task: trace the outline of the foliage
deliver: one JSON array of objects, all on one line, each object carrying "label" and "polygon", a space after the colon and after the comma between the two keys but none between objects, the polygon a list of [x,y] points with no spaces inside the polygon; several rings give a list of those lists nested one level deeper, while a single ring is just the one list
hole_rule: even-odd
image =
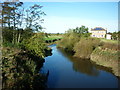
[{"label": "foliage", "polygon": [[41,74],[39,74],[39,72],[40,68],[37,69],[38,66],[41,67],[43,62],[44,62],[44,60],[36,56],[31,55],[30,52],[28,55],[28,52],[23,52],[23,51],[19,49],[11,48],[7,47],[9,48],[3,48],[3,53],[2,60],[3,58],[2,65],[2,69],[3,81],[2,79],[3,83],[3,90],[10,89],[31,89],[29,90],[33,89],[38,88],[36,89],[44,88],[45,88],[44,82],[45,84],[46,77]]},{"label": "foliage", "polygon": [[91,54],[96,47],[100,44],[100,40],[96,38],[81,38],[79,42],[75,44],[74,48],[75,54],[74,56],[76,56],[80,58],[85,58],[89,59]]},{"label": "foliage", "polygon": [[31,53],[32,53],[43,58],[45,55],[45,51],[43,51],[47,48],[44,42],[45,41],[44,38],[44,34],[42,33],[37,33],[35,34],[29,39],[24,40],[23,43],[23,44],[27,50],[31,51]]},{"label": "foliage", "polygon": [[[15,1],[17,2],[5,2],[1,3],[2,9],[0,20],[2,22],[0,22],[2,27],[3,35],[3,43],[10,42],[17,45],[19,42],[20,44],[23,39],[29,38],[34,34],[32,33],[36,31],[40,31],[42,30],[42,26],[39,24],[45,20],[41,18],[46,14],[41,10],[42,6],[36,4],[32,6],[30,6],[25,12],[25,9],[21,6],[23,6],[23,2]],[[21,28],[22,26],[26,26],[25,29]],[[22,22],[25,21],[24,23]]]},{"label": "foliage", "polygon": [[58,43],[58,47],[61,47],[68,51],[73,51],[74,44],[78,42],[79,40],[80,39],[78,34],[74,33],[66,33],[63,37],[63,39]]},{"label": "foliage", "polygon": [[5,28],[4,28],[2,32],[3,40],[3,42],[7,42],[5,41],[10,42],[12,43],[13,37],[13,33],[11,29]]},{"label": "foliage", "polygon": [[[26,10],[27,13],[27,17],[25,19],[27,23],[26,27],[28,28],[32,28],[33,31],[38,31],[42,29],[42,25],[41,27],[40,22],[43,22],[44,20],[45,19],[41,19],[42,14],[43,15],[47,15],[45,13],[41,11],[42,6],[36,4],[30,7],[30,8]],[[39,21],[39,22],[38,23],[38,21]]]},{"label": "foliage", "polygon": [[68,33],[75,33],[79,34],[80,37],[89,37],[90,35],[89,31],[88,33],[88,28],[84,27],[86,26],[80,26],[82,27],[77,27],[74,29],[70,29],[67,31],[65,32]]},{"label": "foliage", "polygon": [[21,20],[20,19],[22,15],[20,11],[19,12],[20,8],[21,6],[22,8],[23,2],[16,1],[18,2],[5,2],[1,3],[2,9],[1,15],[2,15],[1,19],[2,23],[1,21],[2,27],[10,27],[8,28],[13,27],[15,29],[16,29],[16,25],[20,25],[18,24],[22,22],[17,22]]},{"label": "foliage", "polygon": [[[44,61],[43,57],[44,58],[47,55],[49,55],[45,53],[48,52],[48,48],[46,46],[44,42],[45,41],[44,38],[43,33],[38,33],[38,34],[34,31],[42,31],[42,26],[41,28],[40,22],[42,22],[44,21],[41,17],[46,14],[41,10],[42,6],[38,5],[34,5],[28,8],[26,12],[23,6],[22,8],[23,2],[15,1],[17,2],[5,2],[1,3],[2,8],[1,12],[0,21],[2,28],[3,43],[3,47],[8,48],[6,49],[3,48],[2,55],[3,53],[2,60],[3,60],[2,65],[2,69],[3,81],[2,86],[3,84],[3,90],[9,90],[7,89],[13,90],[20,89],[26,89],[31,90],[43,88],[45,87],[45,83],[46,79],[45,75],[39,73],[40,68],[41,68]],[[25,29],[21,28],[22,26],[26,26]],[[16,51],[16,46],[19,49],[17,50]],[[25,21],[24,23],[22,22]],[[39,24],[38,22],[39,20]]]},{"label": "foliage", "polygon": [[113,50],[109,49],[105,48],[107,49],[102,49],[101,47],[97,47],[92,53],[91,56],[91,60],[98,64],[106,67],[110,67],[115,75],[118,76],[120,76],[119,71],[119,65],[118,65],[120,61],[119,57],[120,58],[119,54],[120,56],[120,51]]},{"label": "foliage", "polygon": [[118,39],[120,32],[120,31],[118,32],[114,32],[110,35],[112,35],[112,39],[114,40],[118,40]]},{"label": "foliage", "polygon": [[73,32],[78,33],[82,33],[80,34],[87,33],[88,33],[88,28],[84,27],[86,26],[82,26],[80,27],[76,27],[76,29],[73,29]]},{"label": "foliage", "polygon": [[58,43],[58,47],[63,47],[65,50],[74,52],[73,48],[76,43],[79,42],[80,38],[89,37],[90,35],[90,33],[88,33],[88,28],[84,27],[86,26],[80,26],[82,27],[78,27],[74,29],[70,29],[67,31],[66,32],[64,35],[62,40]]}]

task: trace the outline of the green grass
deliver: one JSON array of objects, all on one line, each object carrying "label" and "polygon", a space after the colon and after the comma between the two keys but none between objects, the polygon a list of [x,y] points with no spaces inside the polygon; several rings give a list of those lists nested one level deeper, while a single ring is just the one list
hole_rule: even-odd
[{"label": "green grass", "polygon": [[114,43],[118,43],[118,41],[117,40],[113,40],[103,39],[102,37],[101,41],[105,42]]},{"label": "green grass", "polygon": [[52,35],[44,38],[46,39],[44,40],[51,40],[58,39],[62,39],[63,38],[62,35]]}]

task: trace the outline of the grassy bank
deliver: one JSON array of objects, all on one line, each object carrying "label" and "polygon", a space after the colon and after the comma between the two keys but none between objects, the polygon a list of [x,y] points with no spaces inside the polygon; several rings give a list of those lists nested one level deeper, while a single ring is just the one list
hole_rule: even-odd
[{"label": "grassy bank", "polygon": [[119,47],[118,41],[114,40],[100,39],[98,38],[86,37],[80,34],[72,32],[73,33],[66,33],[61,41],[58,43],[57,47],[63,48],[65,50],[71,52],[73,52],[73,56],[78,58],[87,59],[88,59],[94,62],[99,65],[107,67],[112,69],[113,73],[117,76],[120,76],[120,73],[119,75],[118,71],[120,68],[118,65],[119,61],[120,62],[119,58],[120,52],[118,47]]},{"label": "grassy bank", "polygon": [[91,57],[90,59],[96,63],[96,64],[111,68],[113,72],[116,76],[120,76],[119,72],[118,74],[119,70],[119,66],[118,65],[119,61],[118,58],[119,60],[120,51],[114,51],[106,48],[104,51],[101,47],[99,47],[97,48],[92,52]]}]

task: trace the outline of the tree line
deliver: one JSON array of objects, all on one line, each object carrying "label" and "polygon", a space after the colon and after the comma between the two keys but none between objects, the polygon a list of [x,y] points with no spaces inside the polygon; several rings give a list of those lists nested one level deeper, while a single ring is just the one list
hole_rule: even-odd
[{"label": "tree line", "polygon": [[46,46],[44,38],[45,35],[43,31],[42,33],[42,28],[41,23],[45,20],[42,18],[45,14],[46,15],[42,10],[42,6],[38,4],[35,4],[27,8],[24,7],[24,3],[19,1],[15,1],[17,2],[5,2],[1,3],[0,19],[0,23],[2,30],[2,37],[3,41],[2,46],[3,44],[2,51],[2,90],[6,90],[11,89],[11,90],[22,89],[26,89],[31,90],[43,88],[47,87],[45,83],[47,79],[47,76],[39,72],[41,67],[43,66],[44,61],[44,57],[45,57],[51,54],[51,49]]},{"label": "tree line", "polygon": [[[17,1],[18,2],[5,2],[1,3],[1,8],[2,8],[0,12],[1,14],[0,20],[2,31],[3,39],[3,43],[10,42],[8,43],[16,44],[20,43],[23,39],[25,39],[29,37],[35,32],[40,31],[42,30],[42,26],[39,24],[41,23],[45,20],[41,18],[43,17],[42,16],[46,15],[41,9],[43,6],[35,4],[35,5],[28,7],[30,8],[26,8],[22,5],[25,3],[21,2]],[[24,26],[24,30],[23,28]]]}]

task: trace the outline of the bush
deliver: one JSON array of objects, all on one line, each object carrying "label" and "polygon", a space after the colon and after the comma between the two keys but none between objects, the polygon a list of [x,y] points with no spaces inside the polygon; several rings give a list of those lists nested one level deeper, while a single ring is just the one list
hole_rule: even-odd
[{"label": "bush", "polygon": [[31,52],[31,53],[41,57],[44,58],[45,56],[45,50],[47,47],[46,48],[44,37],[42,33],[38,33],[40,34],[36,34],[29,39],[30,40],[25,40],[22,42],[25,48],[26,49]]},{"label": "bush", "polygon": [[84,58],[89,59],[92,52],[99,44],[100,46],[100,40],[96,38],[81,38],[79,42],[75,44],[74,48],[75,54],[74,56],[81,58]]},{"label": "bush", "polygon": [[40,74],[39,71],[43,64],[44,60],[44,59],[38,57],[31,54],[27,52],[23,52],[22,50],[14,48],[7,47],[7,49],[5,46],[2,50],[2,82],[3,84],[2,89],[5,90],[12,90],[21,89],[19,90],[24,89],[22,90],[26,89],[31,90],[38,88],[36,89],[38,90],[42,88],[45,88],[46,84],[45,86],[46,77],[47,78],[44,74]]},{"label": "bush", "polygon": [[65,34],[62,40],[58,43],[58,47],[61,47],[68,51],[73,51],[73,48],[75,44],[76,43],[80,40],[80,36],[79,38],[78,34],[74,33],[69,33]]},{"label": "bush", "polygon": [[5,41],[10,42],[12,42],[13,38],[13,31],[15,30],[7,28],[3,28],[2,30],[3,42],[7,42]]}]

